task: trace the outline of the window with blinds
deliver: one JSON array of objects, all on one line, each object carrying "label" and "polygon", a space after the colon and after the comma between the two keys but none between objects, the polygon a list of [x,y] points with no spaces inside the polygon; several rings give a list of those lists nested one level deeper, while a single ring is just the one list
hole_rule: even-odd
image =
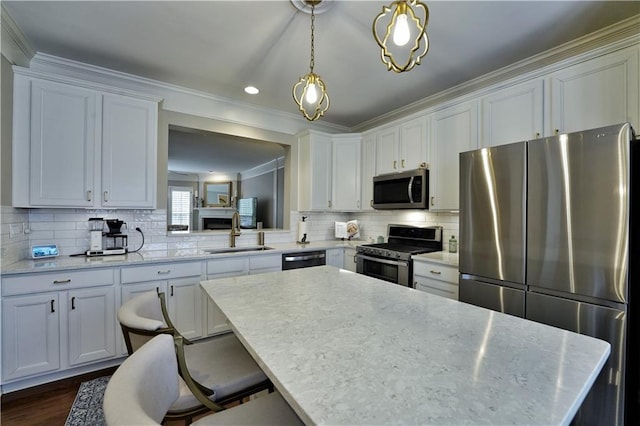
[{"label": "window with blinds", "polygon": [[193,189],[186,187],[170,187],[169,190],[169,213],[170,221],[169,225],[183,225],[190,226],[192,213],[192,208],[191,208]]}]

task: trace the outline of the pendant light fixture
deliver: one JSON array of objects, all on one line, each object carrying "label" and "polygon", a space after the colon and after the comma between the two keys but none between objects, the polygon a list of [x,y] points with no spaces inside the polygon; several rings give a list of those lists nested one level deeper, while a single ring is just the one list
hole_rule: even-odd
[{"label": "pendant light fixture", "polygon": [[382,11],[374,20],[372,27],[374,37],[381,49],[381,61],[386,64],[388,69],[398,73],[409,71],[419,64],[428,51],[429,43],[426,31],[429,15],[428,7],[419,0],[400,0],[392,2],[389,6],[383,6]]},{"label": "pendant light fixture", "polygon": [[329,107],[329,98],[326,91],[326,87],[320,76],[314,73],[314,41],[315,19],[315,6],[323,0],[305,0],[306,3],[311,5],[311,49],[310,72],[299,79],[299,80],[293,87],[293,97],[300,110],[308,121],[314,121],[323,116]]}]

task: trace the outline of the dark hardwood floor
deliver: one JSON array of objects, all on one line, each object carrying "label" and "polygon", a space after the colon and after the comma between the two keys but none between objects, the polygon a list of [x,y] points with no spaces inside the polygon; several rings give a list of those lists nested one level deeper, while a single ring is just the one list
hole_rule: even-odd
[{"label": "dark hardwood floor", "polygon": [[99,377],[112,374],[116,367],[99,371],[31,388],[2,395],[0,406],[0,424],[5,425],[17,426],[46,425],[55,426],[64,424],[81,383]]}]

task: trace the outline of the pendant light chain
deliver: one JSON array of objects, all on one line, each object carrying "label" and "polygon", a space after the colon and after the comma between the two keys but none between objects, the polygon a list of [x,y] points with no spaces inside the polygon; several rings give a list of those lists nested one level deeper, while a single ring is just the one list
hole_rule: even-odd
[{"label": "pendant light chain", "polygon": [[315,12],[314,14],[315,7],[315,3],[312,3],[311,18],[311,50],[310,69],[313,74],[314,66],[314,41],[315,19]]}]

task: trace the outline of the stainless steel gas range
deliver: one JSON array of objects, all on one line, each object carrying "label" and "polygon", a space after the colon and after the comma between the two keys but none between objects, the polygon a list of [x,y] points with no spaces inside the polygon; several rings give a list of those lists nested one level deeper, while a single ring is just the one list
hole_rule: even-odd
[{"label": "stainless steel gas range", "polygon": [[395,224],[397,225],[388,225],[388,243],[360,245],[356,249],[356,271],[362,274],[409,287],[413,287],[413,268],[412,255],[438,251],[442,251],[442,226],[421,227]]}]

